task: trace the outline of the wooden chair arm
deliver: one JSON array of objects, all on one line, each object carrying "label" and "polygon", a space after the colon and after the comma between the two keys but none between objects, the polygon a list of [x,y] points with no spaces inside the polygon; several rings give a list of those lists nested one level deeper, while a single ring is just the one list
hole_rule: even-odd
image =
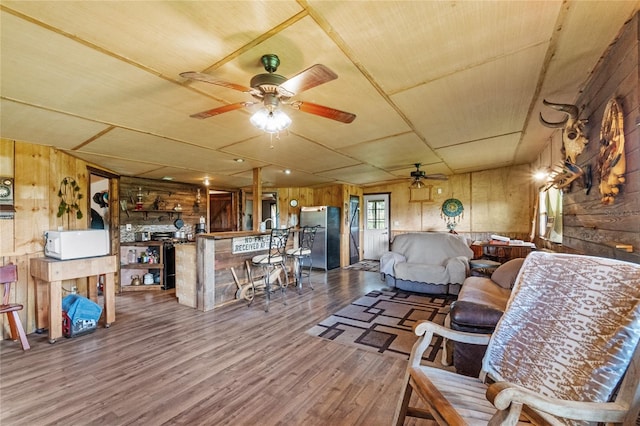
[{"label": "wooden chair arm", "polygon": [[453,330],[449,328],[432,322],[427,320],[423,320],[417,322],[414,326],[414,333],[419,336],[429,333],[435,334],[456,342],[483,345],[488,345],[491,335],[492,334],[480,334]]},{"label": "wooden chair arm", "polygon": [[432,339],[434,334],[438,335],[451,340],[459,342],[483,345],[487,345],[491,335],[477,334],[452,330],[446,327],[426,320],[416,322],[413,328],[416,335],[421,336],[414,345],[412,349],[409,361],[409,365],[415,367],[419,367],[423,354],[427,349]]},{"label": "wooden chair arm", "polygon": [[498,382],[489,386],[486,393],[487,399],[499,410],[508,410],[512,405],[517,410],[524,405],[533,410],[552,424],[558,423],[557,419],[550,418],[550,415],[570,419],[593,422],[616,423],[623,421],[628,408],[616,403],[600,403],[563,400],[547,397],[518,385],[506,382]]}]

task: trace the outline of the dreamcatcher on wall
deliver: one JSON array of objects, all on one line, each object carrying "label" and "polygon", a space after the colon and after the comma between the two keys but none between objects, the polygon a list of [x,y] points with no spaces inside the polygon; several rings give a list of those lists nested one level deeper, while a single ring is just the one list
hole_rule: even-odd
[{"label": "dreamcatcher on wall", "polygon": [[616,100],[613,98],[609,100],[604,112],[600,134],[600,151],[597,165],[597,169],[600,180],[599,189],[602,196],[601,200],[603,204],[608,205],[613,203],[620,190],[620,186],[625,182],[626,161],[624,147],[625,143],[624,134],[623,113],[621,108]]},{"label": "dreamcatcher on wall", "polygon": [[444,201],[441,208],[441,216],[446,223],[447,227],[451,233],[455,233],[455,228],[464,216],[464,208],[460,200],[453,198],[451,198]]}]

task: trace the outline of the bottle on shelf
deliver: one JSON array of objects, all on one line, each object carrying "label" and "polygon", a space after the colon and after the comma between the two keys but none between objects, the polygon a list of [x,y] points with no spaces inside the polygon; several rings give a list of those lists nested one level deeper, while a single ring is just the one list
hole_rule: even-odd
[{"label": "bottle on shelf", "polygon": [[136,263],[137,263],[137,255],[135,251],[135,250],[130,249],[128,252],[127,260],[129,264]]}]

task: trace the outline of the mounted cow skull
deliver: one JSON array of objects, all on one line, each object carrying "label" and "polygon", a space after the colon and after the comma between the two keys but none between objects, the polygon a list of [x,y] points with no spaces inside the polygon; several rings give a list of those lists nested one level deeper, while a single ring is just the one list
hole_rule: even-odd
[{"label": "mounted cow skull", "polygon": [[554,123],[546,121],[540,113],[540,121],[544,126],[552,128],[564,128],[563,133],[563,147],[565,154],[565,159],[573,164],[576,164],[576,159],[578,155],[582,153],[588,142],[584,132],[584,126],[587,120],[578,118],[578,106],[569,104],[559,104],[553,103],[543,100],[544,105],[548,106],[558,111],[566,113],[567,117],[562,121]]}]

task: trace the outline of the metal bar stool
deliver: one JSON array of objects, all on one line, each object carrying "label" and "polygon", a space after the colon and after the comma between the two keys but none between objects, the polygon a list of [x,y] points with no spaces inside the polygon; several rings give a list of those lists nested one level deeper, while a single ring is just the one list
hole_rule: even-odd
[{"label": "metal bar stool", "polygon": [[[271,231],[269,247],[268,253],[255,256],[252,259],[252,264],[263,268],[264,285],[266,300],[265,312],[268,312],[271,292],[272,279],[270,279],[274,271],[280,267],[284,273],[285,281],[284,287],[280,281],[280,287],[284,303],[286,306],[286,296],[285,292],[288,285],[288,276],[285,263],[286,257],[286,246],[290,229],[286,228],[282,229],[274,227]],[[256,286],[251,274],[249,272],[249,278],[251,282],[253,294],[256,294]],[[253,298],[249,305],[253,303]]]},{"label": "metal bar stool", "polygon": [[300,295],[302,291],[302,283],[303,267],[305,266],[305,262],[308,263],[308,270],[307,274],[309,286],[313,291],[313,288],[310,278],[312,265],[311,253],[317,229],[318,229],[319,225],[314,226],[304,226],[299,235],[299,247],[294,249],[287,249],[286,255],[293,260],[293,271],[297,288]]},{"label": "metal bar stool", "polygon": [[17,266],[13,264],[8,264],[8,265],[0,267],[0,282],[4,287],[4,293],[1,306],[0,304],[0,314],[6,313],[10,327],[11,339],[15,341],[19,339],[23,350],[28,350],[30,347],[25,332],[18,314],[18,311],[23,310],[23,305],[19,304],[13,304],[9,303],[11,284],[18,281]]}]

